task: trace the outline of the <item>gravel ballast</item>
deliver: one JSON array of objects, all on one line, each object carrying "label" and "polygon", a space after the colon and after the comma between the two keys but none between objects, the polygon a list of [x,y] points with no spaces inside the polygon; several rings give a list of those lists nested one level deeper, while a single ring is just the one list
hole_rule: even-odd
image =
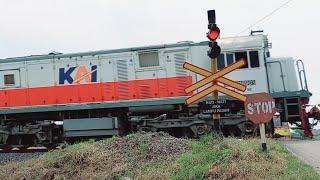
[{"label": "gravel ballast", "polygon": [[27,160],[38,157],[44,153],[42,152],[35,152],[33,153],[0,153],[0,165],[12,162],[19,162]]}]

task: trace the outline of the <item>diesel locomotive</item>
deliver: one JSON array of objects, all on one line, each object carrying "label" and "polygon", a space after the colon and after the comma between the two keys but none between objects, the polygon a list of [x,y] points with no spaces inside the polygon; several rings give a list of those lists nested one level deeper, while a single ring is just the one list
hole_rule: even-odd
[{"label": "diesel locomotive", "polygon": [[[142,130],[147,131],[166,131],[177,136],[198,136],[215,128],[218,123],[213,123],[212,113],[208,113],[208,102],[213,98],[209,96],[205,99],[191,105],[185,105],[185,99],[191,94],[186,94],[184,89],[203,77],[182,68],[185,61],[210,70],[210,60],[207,55],[208,41],[198,42],[183,41],[178,43],[120,49],[64,54],[55,52],[45,55],[37,55],[0,59],[0,148],[7,149],[15,147],[23,149],[32,146],[40,146],[53,147],[66,140],[88,137],[100,137],[125,134],[129,132]],[[282,122],[289,122],[302,128],[306,133],[311,135],[310,126],[305,109],[311,95],[308,89],[304,68],[302,60],[286,57],[274,58],[269,55],[271,46],[266,35],[261,34],[247,36],[224,38],[218,40],[223,52],[217,57],[218,70],[240,59],[245,59],[247,65],[225,76],[231,79],[247,85],[246,94],[269,92],[276,99],[276,106]],[[222,113],[218,124],[219,128],[224,134],[235,135],[242,135],[252,132],[254,128],[253,123],[245,118],[243,103],[219,93],[219,100],[227,102],[229,110]]]}]

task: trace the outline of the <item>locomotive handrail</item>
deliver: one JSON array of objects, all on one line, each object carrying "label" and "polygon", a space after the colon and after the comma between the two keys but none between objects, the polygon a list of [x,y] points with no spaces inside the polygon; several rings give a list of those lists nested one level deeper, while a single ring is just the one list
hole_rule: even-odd
[{"label": "locomotive handrail", "polygon": [[266,62],[266,64],[278,63],[280,66],[280,76],[282,80],[283,88],[285,92],[286,90],[286,88],[284,78],[283,70],[282,65],[280,61],[272,61],[270,62]]},{"label": "locomotive handrail", "polygon": [[[305,68],[303,61],[300,59],[296,61],[297,70],[299,75],[299,78],[302,91],[303,90],[305,90],[309,92],[307,81],[306,77]],[[306,86],[303,86],[303,83],[301,75],[302,73],[304,77],[304,85]]]}]

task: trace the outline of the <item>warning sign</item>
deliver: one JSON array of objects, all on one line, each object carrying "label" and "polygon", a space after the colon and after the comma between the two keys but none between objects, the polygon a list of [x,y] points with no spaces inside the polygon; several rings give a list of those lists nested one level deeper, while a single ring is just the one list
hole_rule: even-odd
[{"label": "warning sign", "polygon": [[220,115],[224,114],[229,113],[231,112],[230,105],[227,100],[210,100],[203,102],[203,104],[201,105],[202,109],[202,113],[205,114],[220,114]]}]

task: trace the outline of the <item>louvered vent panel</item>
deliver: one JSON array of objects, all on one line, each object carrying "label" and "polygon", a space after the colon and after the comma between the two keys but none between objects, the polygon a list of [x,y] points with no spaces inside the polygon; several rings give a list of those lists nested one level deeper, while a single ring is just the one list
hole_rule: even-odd
[{"label": "louvered vent panel", "polygon": [[183,70],[183,65],[186,60],[187,56],[186,58],[186,53],[176,53],[178,54],[174,54],[175,64],[176,75],[179,76],[186,76],[187,74],[187,72],[184,68]]},{"label": "louvered vent panel", "polygon": [[105,95],[109,95],[113,93],[113,87],[114,89],[113,84],[109,83],[105,83],[103,86],[103,92]]},{"label": "louvered vent panel", "polygon": [[159,91],[162,92],[167,92],[167,85],[166,81],[161,80],[160,82],[159,80]]},{"label": "louvered vent panel", "polygon": [[149,86],[145,85],[141,85],[139,86],[140,98],[152,98],[152,94],[151,89]]},{"label": "louvered vent panel", "polygon": [[177,82],[176,85],[178,95],[183,95],[187,94],[185,92],[185,88],[189,86],[190,85],[186,80],[185,78],[177,78],[176,81]]},{"label": "louvered vent panel", "polygon": [[123,81],[128,80],[128,70],[127,61],[125,60],[117,60],[117,69],[118,79],[119,81]]},{"label": "louvered vent panel", "polygon": [[127,82],[119,82],[118,85],[119,85],[118,87],[119,95],[119,99],[130,99],[130,92],[129,83]]},{"label": "louvered vent panel", "polygon": [[115,98],[114,91],[114,84],[112,83],[104,83],[103,86],[103,95],[106,101],[107,100],[113,100]]}]

